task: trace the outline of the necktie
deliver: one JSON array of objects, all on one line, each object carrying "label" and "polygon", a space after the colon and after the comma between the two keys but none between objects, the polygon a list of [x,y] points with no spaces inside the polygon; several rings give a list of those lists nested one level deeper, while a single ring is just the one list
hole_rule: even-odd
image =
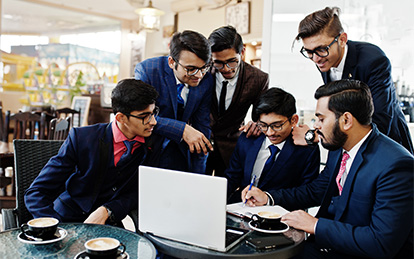
[{"label": "necktie", "polygon": [[178,84],[177,87],[177,97],[178,103],[183,104],[184,104],[184,100],[181,95],[182,91],[184,87],[184,84]]},{"label": "necktie", "polygon": [[350,156],[349,155],[347,152],[344,152],[342,158],[340,167],[339,172],[336,178],[336,182],[339,190],[339,194],[341,195],[343,187],[340,183],[340,181],[345,171],[346,167],[346,163]]},{"label": "necktie", "polygon": [[127,149],[121,157],[117,164],[117,166],[118,166],[128,161],[129,157],[131,156],[134,143],[138,142],[134,140],[132,141],[130,141],[126,140],[122,142],[125,144],[125,145]]},{"label": "necktie", "polygon": [[269,145],[269,147],[271,154],[267,160],[266,161],[264,167],[260,176],[259,183],[264,179],[269,172],[273,165],[275,161],[275,157],[276,155],[280,150],[277,146],[273,145]]},{"label": "necktie", "polygon": [[223,81],[222,83],[222,87],[220,95],[219,104],[219,115],[223,115],[226,109],[225,106],[225,102],[226,98],[227,90],[228,81]]}]

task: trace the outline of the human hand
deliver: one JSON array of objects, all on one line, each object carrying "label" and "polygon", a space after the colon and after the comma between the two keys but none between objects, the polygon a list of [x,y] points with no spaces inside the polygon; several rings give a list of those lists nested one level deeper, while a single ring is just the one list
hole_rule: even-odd
[{"label": "human hand", "polygon": [[268,201],[268,197],[267,194],[258,188],[254,186],[253,185],[250,191],[249,190],[249,186],[248,186],[242,191],[241,196],[242,202],[251,207],[257,206],[261,206],[266,205]]},{"label": "human hand", "polygon": [[302,210],[298,210],[288,213],[283,216],[282,215],[281,221],[282,221],[286,223],[291,227],[304,231],[311,234],[314,234],[315,226],[318,220],[318,219],[314,217]]},{"label": "human hand", "polygon": [[98,208],[93,212],[92,212],[84,222],[85,223],[100,224],[104,225],[105,224],[107,219],[108,219],[108,213],[106,208],[102,206]]},{"label": "human hand", "polygon": [[258,136],[262,133],[260,129],[258,128],[257,123],[253,122],[254,121],[249,121],[248,123],[244,125],[239,128],[239,131],[242,131],[246,133],[246,136],[247,138],[251,136],[257,137]]},{"label": "human hand", "polygon": [[304,124],[305,125],[298,125],[297,127],[293,127],[292,135],[292,139],[293,139],[295,145],[304,146],[308,145],[307,144],[305,139],[305,135],[308,130],[310,129],[309,126]]},{"label": "human hand", "polygon": [[213,147],[210,142],[204,135],[204,134],[190,126],[191,125],[186,124],[183,134],[183,139],[188,145],[191,153],[198,152],[196,153],[201,153],[202,151],[205,155],[208,153],[208,149],[213,152]]}]

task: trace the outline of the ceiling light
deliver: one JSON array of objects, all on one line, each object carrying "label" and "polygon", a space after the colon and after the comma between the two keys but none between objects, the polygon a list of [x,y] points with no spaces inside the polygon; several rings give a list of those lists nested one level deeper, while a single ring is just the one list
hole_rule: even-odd
[{"label": "ceiling light", "polygon": [[139,8],[134,11],[139,15],[139,21],[141,28],[146,30],[149,31],[158,31],[160,27],[160,16],[164,15],[164,11],[158,9],[153,7],[152,5],[152,1],[150,0],[148,6],[144,8]]}]

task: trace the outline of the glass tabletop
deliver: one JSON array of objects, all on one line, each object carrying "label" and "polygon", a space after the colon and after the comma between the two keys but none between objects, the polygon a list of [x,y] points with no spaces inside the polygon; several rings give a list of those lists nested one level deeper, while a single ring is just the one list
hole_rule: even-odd
[{"label": "glass tabletop", "polygon": [[76,223],[60,223],[58,227],[66,230],[67,234],[62,240],[53,243],[43,244],[33,244],[22,242],[17,238],[20,233],[20,229],[16,229],[0,232],[0,258],[4,259],[9,258],[73,258],[85,249],[84,244],[87,240],[99,237],[111,237],[117,239],[126,246],[126,251],[130,258],[155,258],[156,254],[156,250],[150,241],[144,237],[134,232],[113,226]]}]

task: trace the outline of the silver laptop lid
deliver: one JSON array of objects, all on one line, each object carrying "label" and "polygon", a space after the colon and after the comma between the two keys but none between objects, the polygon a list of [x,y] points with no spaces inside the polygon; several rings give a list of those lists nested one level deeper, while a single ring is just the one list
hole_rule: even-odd
[{"label": "silver laptop lid", "polygon": [[226,204],[227,180],[224,178],[170,170],[143,166],[139,166],[139,193],[138,197],[139,203],[138,211],[139,227],[140,231],[149,233],[166,238],[219,251],[226,251],[225,244],[226,222]]}]

